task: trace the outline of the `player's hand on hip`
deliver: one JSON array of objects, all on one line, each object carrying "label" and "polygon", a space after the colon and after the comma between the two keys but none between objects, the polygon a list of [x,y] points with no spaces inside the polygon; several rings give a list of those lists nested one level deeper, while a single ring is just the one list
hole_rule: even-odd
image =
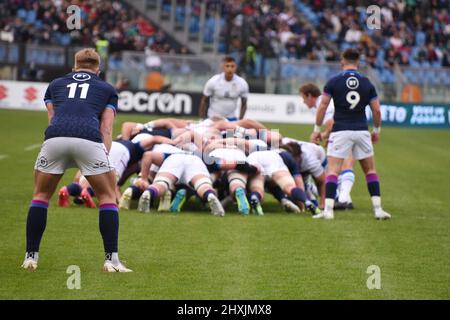
[{"label": "player's hand on hip", "polygon": [[377,143],[379,140],[379,133],[373,132],[371,134],[371,139],[373,143]]},{"label": "player's hand on hip", "polygon": [[313,132],[310,137],[310,141],[316,144],[319,144],[322,139],[321,134],[320,132]]}]

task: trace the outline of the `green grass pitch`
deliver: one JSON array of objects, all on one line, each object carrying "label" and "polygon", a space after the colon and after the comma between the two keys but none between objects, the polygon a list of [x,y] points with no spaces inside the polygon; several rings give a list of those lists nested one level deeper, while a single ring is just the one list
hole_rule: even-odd
[{"label": "green grass pitch", "polygon": [[[380,142],[376,147],[377,170],[380,176],[384,208],[394,216],[391,221],[377,221],[373,218],[370,202],[361,170],[356,168],[356,181],[352,195],[356,210],[343,213],[337,212],[335,221],[315,221],[307,214],[286,214],[269,197],[264,204],[266,215],[243,217],[232,211],[220,219],[204,211],[196,212],[140,214],[136,211],[120,212],[120,256],[134,272],[130,274],[105,274],[101,272],[103,258],[101,238],[98,229],[98,211],[72,206],[66,209],[57,208],[55,196],[50,205],[47,227],[42,243],[38,271],[30,273],[20,269],[25,250],[25,222],[33,187],[33,167],[47,122],[45,113],[0,110],[1,127],[0,172],[0,299],[450,299],[450,130],[383,128]],[[286,135],[307,140],[312,126],[288,125],[270,125]],[[79,265],[81,272],[81,290],[69,290],[66,283],[69,276],[66,272],[69,265]],[[369,290],[366,285],[370,265],[379,265],[381,273],[381,290]],[[119,132],[120,123],[126,120],[141,121],[149,117],[126,115],[119,115],[116,120],[115,133]],[[69,183],[75,171],[69,169],[61,183]]]}]

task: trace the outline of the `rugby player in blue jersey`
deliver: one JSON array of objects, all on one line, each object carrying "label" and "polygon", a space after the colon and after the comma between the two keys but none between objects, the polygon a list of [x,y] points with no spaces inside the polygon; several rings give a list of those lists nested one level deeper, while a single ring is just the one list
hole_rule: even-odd
[{"label": "rugby player in blue jersey", "polygon": [[[375,169],[373,143],[378,142],[381,124],[380,103],[375,88],[368,78],[362,75],[357,71],[359,64],[359,52],[354,49],[348,49],[343,53],[341,63],[343,72],[332,78],[325,85],[322,99],[316,115],[316,123],[311,137],[312,141],[318,143],[321,139],[320,129],[329,103],[332,98],[335,106],[334,122],[332,131],[329,137],[327,150],[328,160],[325,207],[323,212],[313,218],[334,219],[333,210],[339,174],[344,160],[351,153],[355,159],[359,161],[364,172],[376,219],[390,219],[390,215],[382,209],[381,203],[379,179]],[[368,104],[373,112],[373,123],[374,127],[371,134],[368,129],[365,109]]]},{"label": "rugby player in blue jersey", "polygon": [[75,54],[75,65],[72,72],[51,82],[46,91],[44,101],[48,111],[49,125],[45,132],[45,139],[35,165],[35,186],[32,200],[28,213],[26,229],[26,253],[23,268],[29,270],[37,269],[40,243],[46,226],[48,204],[58,184],[66,169],[72,167],[78,167],[93,189],[99,200],[99,227],[103,240],[105,255],[103,270],[107,272],[131,272],[120,261],[118,255],[118,240],[119,220],[115,189],[115,174],[107,156],[112,144],[112,128],[117,106],[118,96],[114,87],[99,78],[100,55],[93,49],[82,49]]}]

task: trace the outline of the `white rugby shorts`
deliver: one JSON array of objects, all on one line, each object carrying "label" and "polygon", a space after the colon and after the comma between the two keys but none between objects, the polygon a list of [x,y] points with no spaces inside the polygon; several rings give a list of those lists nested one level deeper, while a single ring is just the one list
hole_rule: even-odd
[{"label": "white rugby shorts", "polygon": [[259,151],[251,153],[247,158],[248,163],[257,167],[261,169],[263,175],[271,177],[275,172],[282,171],[289,171],[289,170],[278,153],[274,151],[269,150],[267,151]]},{"label": "white rugby shorts", "polygon": [[356,160],[360,160],[368,158],[374,155],[373,144],[372,146],[371,135],[369,131],[362,131],[344,130],[344,131],[331,132],[328,142],[327,152],[328,156],[331,156],[337,158],[346,159],[351,153]]},{"label": "white rugby shorts", "polygon": [[35,170],[52,174],[63,174],[67,168],[79,168],[83,176],[88,176],[102,174],[114,170],[110,163],[106,148],[103,143],[99,143],[84,139],[69,137],[56,137],[44,141],[35,164]]},{"label": "white rugby shorts", "polygon": [[179,153],[171,155],[164,161],[159,170],[158,173],[168,173],[173,175],[177,177],[179,182],[187,184],[191,181],[193,177],[201,174],[209,177],[210,175],[206,167],[206,166],[200,158],[194,155],[188,154],[177,154]]},{"label": "white rugby shorts", "polygon": [[219,149],[215,149],[209,153],[210,158],[211,157],[218,158],[224,160],[231,161],[244,162],[246,161],[246,157],[245,153],[241,150],[240,149],[222,148],[217,148]]}]

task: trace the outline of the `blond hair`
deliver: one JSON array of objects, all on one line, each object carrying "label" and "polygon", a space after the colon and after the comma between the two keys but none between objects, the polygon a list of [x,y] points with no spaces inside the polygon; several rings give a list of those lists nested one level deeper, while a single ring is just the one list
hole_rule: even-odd
[{"label": "blond hair", "polygon": [[99,68],[100,62],[100,57],[98,53],[92,48],[86,48],[78,51],[75,55],[75,64],[74,69],[87,69],[95,71]]}]

